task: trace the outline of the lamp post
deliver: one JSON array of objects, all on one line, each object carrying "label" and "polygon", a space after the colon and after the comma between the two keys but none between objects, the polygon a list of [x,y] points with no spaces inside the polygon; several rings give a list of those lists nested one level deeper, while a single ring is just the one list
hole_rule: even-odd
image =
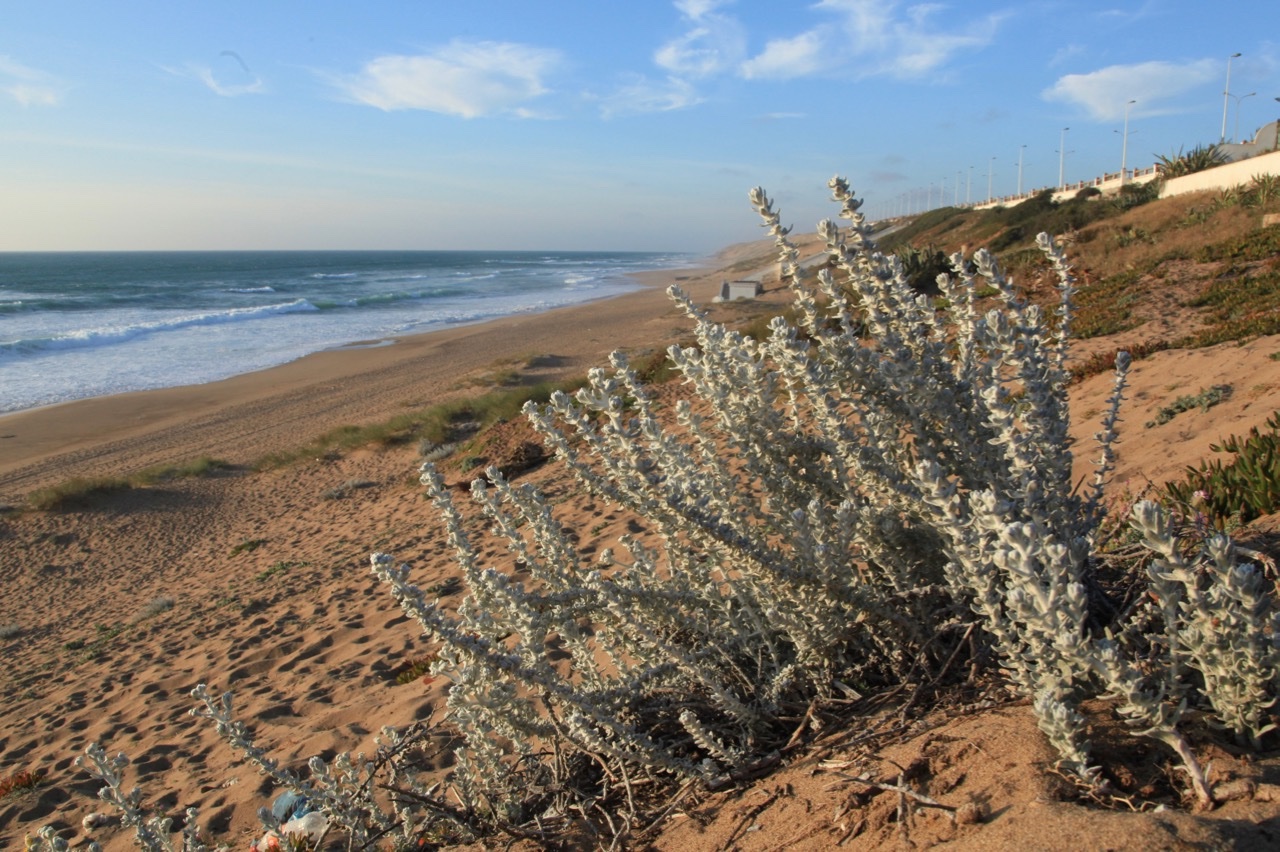
[{"label": "lamp post", "polygon": [[1127,156],[1127,141],[1129,133],[1129,116],[1131,107],[1137,101],[1132,99],[1126,103],[1123,137],[1122,144],[1122,156],[1120,180],[1121,185],[1123,188],[1126,178]]},{"label": "lamp post", "polygon": [[[959,187],[963,174],[962,170],[957,172],[957,178],[954,187],[954,195],[953,204],[958,207],[959,205]],[[1280,98],[1276,99],[1280,101]]]},{"label": "lamp post", "polygon": [[968,177],[966,187],[966,204],[971,203],[971,190],[973,171],[974,167],[972,164],[969,168]]},{"label": "lamp post", "polygon": [[1235,130],[1233,138],[1233,142],[1239,144],[1241,141],[1239,134],[1240,106],[1240,102],[1248,97],[1255,96],[1257,92],[1252,92],[1242,96],[1232,96],[1236,102],[1236,111]]},{"label": "lamp post", "polygon": [[1070,127],[1065,127],[1061,129],[1060,138],[1060,147],[1058,151],[1060,157],[1059,180],[1059,191],[1063,190],[1065,187],[1064,173],[1065,157],[1066,153],[1065,144],[1065,134],[1069,131]]},{"label": "lamp post", "polygon": [[990,203],[993,198],[992,187],[993,189],[993,170],[996,157],[992,156],[989,161],[988,176],[988,191],[987,202]]},{"label": "lamp post", "polygon": [[1226,128],[1228,107],[1230,94],[1229,89],[1230,80],[1231,60],[1235,58],[1239,58],[1242,54],[1238,52],[1229,56],[1227,60],[1226,82],[1224,90],[1224,102],[1220,144],[1225,142],[1225,132]]},{"label": "lamp post", "polygon": [[1025,149],[1028,145],[1024,144],[1019,147],[1018,173],[1017,186],[1017,195],[1021,197],[1023,190],[1023,169],[1024,161],[1023,157]]}]

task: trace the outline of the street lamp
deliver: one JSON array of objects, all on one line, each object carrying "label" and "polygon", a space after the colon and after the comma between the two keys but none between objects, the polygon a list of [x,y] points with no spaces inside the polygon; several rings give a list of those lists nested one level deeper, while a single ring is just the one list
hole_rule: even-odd
[{"label": "street lamp", "polygon": [[1058,151],[1060,158],[1059,181],[1059,191],[1065,189],[1064,172],[1064,168],[1066,151],[1065,146],[1065,134],[1069,131],[1070,127],[1065,127],[1061,129],[1060,140],[1060,147]]},{"label": "street lamp", "polygon": [[966,204],[969,204],[971,200],[971,190],[973,171],[974,167],[972,164],[969,168],[969,172],[966,187]]},{"label": "street lamp", "polygon": [[1023,189],[1023,155],[1027,145],[1024,144],[1019,147],[1018,174],[1017,187],[1017,195],[1021,197]]},{"label": "street lamp", "polygon": [[[954,188],[954,197],[953,204],[958,207],[959,205],[959,187],[963,174],[962,170],[957,172],[957,177]],[[1280,102],[1280,97],[1276,99]]]},{"label": "street lamp", "polygon": [[1235,58],[1239,58],[1242,54],[1238,52],[1228,57],[1227,63],[1226,82],[1224,90],[1224,103],[1222,125],[1221,131],[1220,144],[1225,143],[1225,132],[1226,128],[1229,99],[1230,94],[1229,91],[1231,60]]},{"label": "street lamp", "polygon": [[1244,99],[1256,95],[1256,92],[1252,92],[1242,96],[1232,96],[1236,102],[1236,113],[1235,130],[1233,142],[1239,144],[1241,140],[1239,134],[1240,102]]},{"label": "street lamp", "polygon": [[993,188],[993,170],[996,157],[992,156],[989,161],[988,176],[988,191],[987,202],[990,203],[993,199],[992,186]]},{"label": "street lamp", "polygon": [[1129,119],[1130,109],[1136,101],[1132,99],[1127,102],[1125,109],[1125,116],[1122,147],[1122,158],[1120,180],[1122,188],[1126,179],[1127,151],[1127,141],[1129,133]]}]

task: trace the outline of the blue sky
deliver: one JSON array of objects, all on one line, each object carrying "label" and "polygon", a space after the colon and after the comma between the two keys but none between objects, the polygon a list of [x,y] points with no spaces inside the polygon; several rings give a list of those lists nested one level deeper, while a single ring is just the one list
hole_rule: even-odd
[{"label": "blue sky", "polygon": [[800,231],[836,211],[824,201],[829,176],[846,174],[873,214],[888,211],[905,196],[984,199],[989,178],[996,196],[1016,190],[1020,155],[1024,188],[1057,184],[1062,139],[1068,182],[1119,169],[1129,100],[1128,166],[1221,137],[1228,57],[1232,55],[1226,136],[1245,135],[1280,116],[1280,17],[1273,2],[975,2],[921,3],[857,0],[561,0],[365,2],[10,2],[3,0],[0,53],[0,250],[335,248],[513,248],[707,251],[760,234],[745,197],[750,186],[763,184]]}]

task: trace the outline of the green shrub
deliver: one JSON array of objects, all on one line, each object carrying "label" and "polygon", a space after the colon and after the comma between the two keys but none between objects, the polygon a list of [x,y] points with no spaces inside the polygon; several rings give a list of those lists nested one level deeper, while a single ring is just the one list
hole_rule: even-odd
[{"label": "green shrub", "polygon": [[1268,173],[1261,173],[1253,176],[1247,190],[1252,204],[1264,208],[1271,206],[1273,202],[1280,198],[1280,175]]},{"label": "green shrub", "polygon": [[267,543],[268,539],[261,538],[249,539],[244,541],[232,548],[229,555],[234,556],[243,553],[250,553]]},{"label": "green shrub", "polygon": [[128,490],[134,486],[126,479],[119,477],[76,477],[54,485],[36,490],[27,495],[27,502],[33,508],[43,511],[54,511],[87,506],[94,498]]},{"label": "green shrub", "polygon": [[1215,385],[1194,395],[1185,395],[1177,398],[1169,405],[1161,408],[1154,419],[1146,423],[1146,428],[1151,428],[1171,422],[1177,414],[1197,408],[1204,412],[1229,398],[1233,390],[1230,385]]},{"label": "green shrub", "polygon": [[1280,412],[1276,412],[1265,422],[1265,430],[1251,429],[1247,437],[1232,436],[1218,445],[1211,445],[1212,452],[1236,454],[1232,460],[1213,459],[1187,469],[1185,478],[1181,482],[1167,484],[1166,489],[1173,499],[1201,510],[1220,526],[1233,517],[1243,524],[1280,510]]},{"label": "green shrub", "polygon": [[1109,277],[1098,283],[1081,288],[1078,298],[1079,307],[1072,330],[1075,336],[1082,339],[1106,336],[1135,327],[1139,323],[1133,316],[1132,309],[1140,294],[1137,284],[1142,274],[1135,269]]},{"label": "green shrub", "polygon": [[226,461],[205,455],[189,461],[175,464],[161,465],[147,468],[130,478],[136,484],[150,484],[177,479],[204,477],[231,467]]},{"label": "green shrub", "polygon": [[265,582],[271,579],[287,572],[295,568],[308,566],[311,563],[304,561],[278,561],[273,564],[256,575],[256,579],[260,582]]},{"label": "green shrub", "polygon": [[201,477],[231,467],[224,461],[207,456],[202,456],[196,459],[182,463],[149,467],[127,477],[82,477],[70,479],[55,485],[35,490],[26,496],[28,505],[40,511],[51,511],[90,506],[96,498],[173,479]]},{"label": "green shrub", "polygon": [[879,247],[885,251],[893,251],[902,246],[909,244],[920,235],[935,229],[944,229],[949,230],[976,215],[974,211],[953,207],[943,207],[928,211],[913,218],[909,224],[885,236]]},{"label": "green shrub", "polygon": [[410,660],[398,668],[395,678],[397,684],[406,685],[422,681],[431,682],[430,674],[432,667],[438,660],[438,655],[431,654]]},{"label": "green shrub", "polygon": [[902,266],[903,274],[910,286],[917,292],[935,296],[941,294],[936,280],[939,275],[952,273],[951,261],[946,254],[932,244],[923,249],[907,246],[897,249],[895,254]]},{"label": "green shrub", "polygon": [[1157,155],[1157,172],[1165,180],[1191,174],[1228,163],[1228,156],[1215,144],[1199,145],[1184,153],[1181,148],[1175,153],[1168,155]]},{"label": "green shrub", "polygon": [[1009,227],[1024,225],[1034,228],[1041,219],[1056,210],[1059,205],[1053,199],[1056,189],[1046,189],[1015,205],[999,209],[998,218]]},{"label": "green shrub", "polygon": [[1157,200],[1163,187],[1163,183],[1159,178],[1140,183],[1125,183],[1111,203],[1120,211],[1125,211]]}]

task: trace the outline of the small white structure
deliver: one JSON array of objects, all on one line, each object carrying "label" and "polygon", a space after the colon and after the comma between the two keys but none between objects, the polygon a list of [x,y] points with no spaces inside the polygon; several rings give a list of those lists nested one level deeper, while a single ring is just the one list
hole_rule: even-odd
[{"label": "small white structure", "polygon": [[750,279],[723,281],[719,295],[715,301],[731,301],[741,299],[753,299],[759,296],[762,291],[762,287],[759,281]]}]

